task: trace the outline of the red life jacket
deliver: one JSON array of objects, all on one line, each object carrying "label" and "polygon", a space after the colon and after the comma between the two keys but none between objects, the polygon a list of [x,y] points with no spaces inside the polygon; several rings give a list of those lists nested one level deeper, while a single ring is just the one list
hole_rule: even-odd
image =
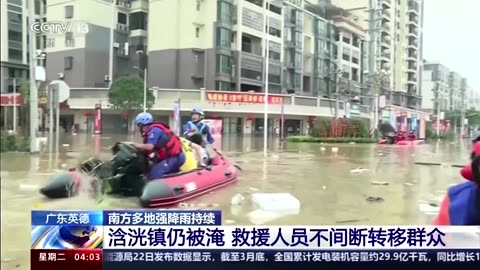
[{"label": "red life jacket", "polygon": [[182,149],[181,143],[178,137],[164,124],[159,122],[154,123],[150,124],[144,134],[143,139],[145,145],[148,141],[148,137],[147,135],[152,128],[158,128],[167,136],[168,140],[161,140],[157,142],[154,146],[154,148],[151,152],[147,153],[147,158],[152,159],[151,154],[155,154],[154,161],[161,161],[167,159],[167,158],[176,156],[181,153]]}]

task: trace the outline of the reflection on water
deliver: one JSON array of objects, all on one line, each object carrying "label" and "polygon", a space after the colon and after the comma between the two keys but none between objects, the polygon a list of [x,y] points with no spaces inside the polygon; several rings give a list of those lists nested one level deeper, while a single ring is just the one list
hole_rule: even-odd
[{"label": "reflection on water", "polygon": [[[424,161],[463,164],[467,162],[469,145],[447,143],[412,147],[403,147],[371,145],[280,144],[277,139],[270,142],[270,152],[266,160],[262,154],[263,138],[244,138],[236,136],[225,136],[222,143],[223,151],[235,161],[243,170],[238,184],[182,204],[180,208],[207,209],[220,209],[224,211],[224,222],[231,224],[250,224],[258,222],[249,201],[249,194],[253,192],[289,192],[301,201],[301,214],[294,216],[275,216],[270,223],[277,224],[423,224],[429,223],[447,186],[460,180],[457,169],[444,166],[414,166],[413,161]],[[30,209],[85,209],[138,208],[137,199],[108,198],[99,204],[87,197],[82,197],[53,201],[44,200],[37,191],[57,169],[77,166],[81,161],[95,154],[106,159],[110,158],[109,148],[118,140],[133,140],[133,138],[119,138],[109,134],[104,137],[79,135],[63,138],[60,144],[61,152],[57,155],[44,154],[33,157],[27,154],[13,153],[1,155],[2,244],[2,267],[28,269],[28,257],[30,226]],[[231,207],[231,198],[239,192],[246,197],[243,205]],[[381,197],[383,201],[368,202],[366,197]],[[351,169],[364,168],[362,173],[352,173]],[[332,147],[338,147],[338,152],[332,152]]]}]

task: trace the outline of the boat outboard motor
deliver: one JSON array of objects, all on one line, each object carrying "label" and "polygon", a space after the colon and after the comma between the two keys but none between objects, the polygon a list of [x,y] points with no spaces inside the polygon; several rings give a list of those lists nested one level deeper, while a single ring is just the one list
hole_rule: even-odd
[{"label": "boat outboard motor", "polygon": [[393,132],[387,132],[384,136],[388,143],[389,144],[394,144],[395,142],[395,133]]},{"label": "boat outboard motor", "polygon": [[118,143],[112,148],[113,156],[110,162],[111,166],[112,177],[109,180],[111,192],[115,194],[122,193],[129,196],[136,196],[140,194],[145,183],[143,179],[143,175],[147,165],[147,162],[143,154],[136,149],[132,144]]}]

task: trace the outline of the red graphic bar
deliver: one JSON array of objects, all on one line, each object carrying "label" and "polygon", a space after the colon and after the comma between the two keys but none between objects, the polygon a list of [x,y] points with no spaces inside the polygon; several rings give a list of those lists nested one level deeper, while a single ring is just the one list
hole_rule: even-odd
[{"label": "red graphic bar", "polygon": [[0,106],[19,106],[23,103],[21,95],[20,93],[13,94],[15,93],[2,93],[4,94],[0,94]]},{"label": "red graphic bar", "polygon": [[95,106],[95,110],[94,127],[94,134],[101,134],[102,132],[102,111],[101,104],[96,104]]},{"label": "red graphic bar", "polygon": [[100,249],[80,249],[58,250],[51,250],[33,249],[31,252],[31,270],[71,270],[101,270],[103,265],[102,250]]}]

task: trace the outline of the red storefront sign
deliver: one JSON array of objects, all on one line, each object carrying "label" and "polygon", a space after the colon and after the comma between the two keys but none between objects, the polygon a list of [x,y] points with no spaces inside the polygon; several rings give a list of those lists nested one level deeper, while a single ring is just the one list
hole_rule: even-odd
[{"label": "red storefront sign", "polygon": [[22,103],[22,99],[20,93],[12,94],[14,93],[5,93],[0,95],[0,105],[3,106],[20,106]]},{"label": "red storefront sign", "polygon": [[94,124],[94,134],[101,134],[102,126],[102,109],[100,104],[96,104],[95,107]]},{"label": "red storefront sign", "polygon": [[[212,102],[221,102],[244,103],[264,103],[264,94],[260,93],[236,93],[228,92],[230,93],[222,92],[217,92],[211,91],[213,92],[207,92],[207,101]],[[268,95],[268,104],[283,104],[283,97],[276,95]]]}]

